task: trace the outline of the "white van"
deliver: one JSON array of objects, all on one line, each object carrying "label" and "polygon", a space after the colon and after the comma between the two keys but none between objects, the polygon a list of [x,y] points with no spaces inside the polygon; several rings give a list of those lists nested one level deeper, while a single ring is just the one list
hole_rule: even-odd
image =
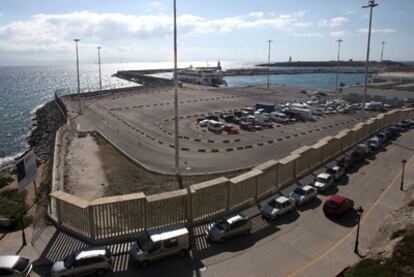
[{"label": "white van", "polygon": [[150,262],[170,256],[179,254],[182,256],[186,255],[190,248],[189,230],[182,225],[176,224],[153,230],[147,231],[137,239],[132,246],[130,253],[131,259],[144,267]]}]

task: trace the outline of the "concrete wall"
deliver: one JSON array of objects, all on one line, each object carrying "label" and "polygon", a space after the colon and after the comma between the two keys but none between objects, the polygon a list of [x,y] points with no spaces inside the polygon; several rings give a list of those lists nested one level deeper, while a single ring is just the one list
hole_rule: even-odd
[{"label": "concrete wall", "polygon": [[278,182],[277,180],[278,176],[278,162],[274,160],[271,160],[266,162],[255,167],[254,170],[258,170],[262,172],[264,172],[258,176],[257,177],[257,197],[261,197],[267,194],[272,192],[276,189]]},{"label": "concrete wall", "polygon": [[[277,161],[271,160],[257,166],[250,171],[230,179],[223,177],[193,185],[188,188],[149,196],[139,193],[103,198],[90,202],[58,190],[51,192],[51,207],[49,211],[50,218],[61,228],[90,243],[107,243],[135,237],[146,228],[154,228],[175,223],[183,223],[189,225],[199,224],[225,214],[236,211],[261,200],[260,199],[281,189],[294,182],[297,178],[309,173],[314,169],[322,165],[322,161],[328,161],[343,151],[346,151],[359,142],[371,136],[380,129],[409,117],[414,117],[414,109],[407,109],[399,111],[393,111],[375,117],[364,123],[358,123],[354,128],[343,130],[333,137],[326,137],[310,147],[306,146],[301,147],[285,158]],[[53,180],[55,186],[62,181],[55,166]],[[54,163],[59,164],[59,159],[55,154]]]}]

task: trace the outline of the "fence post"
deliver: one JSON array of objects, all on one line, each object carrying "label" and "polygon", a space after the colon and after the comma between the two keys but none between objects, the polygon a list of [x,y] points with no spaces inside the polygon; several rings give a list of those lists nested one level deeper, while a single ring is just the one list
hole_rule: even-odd
[{"label": "fence post", "polygon": [[89,227],[89,235],[91,240],[95,240],[96,239],[95,224],[94,210],[93,205],[89,205],[87,209],[88,209],[88,213],[89,221],[88,219]]},{"label": "fence post", "polygon": [[56,208],[56,212],[57,222],[58,226],[61,226],[62,224],[61,213],[62,215],[61,210],[61,201],[60,199],[55,197]]}]

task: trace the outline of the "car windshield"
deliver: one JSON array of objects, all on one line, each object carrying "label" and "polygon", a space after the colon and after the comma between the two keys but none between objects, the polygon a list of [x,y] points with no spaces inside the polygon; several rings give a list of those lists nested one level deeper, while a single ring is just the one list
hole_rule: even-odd
[{"label": "car windshield", "polygon": [[64,264],[65,268],[69,268],[74,264],[75,260],[75,254],[72,254],[68,256],[64,259]]},{"label": "car windshield", "polygon": [[153,242],[150,237],[148,233],[145,233],[145,234],[138,238],[137,242],[140,248],[144,251],[148,250],[151,246],[152,246]]},{"label": "car windshield", "polygon": [[326,204],[327,207],[330,208],[336,209],[339,208],[339,204],[337,202],[333,201],[327,201]]},{"label": "car windshield", "polygon": [[280,208],[281,204],[274,199],[268,202],[269,207],[270,206],[274,208]]},{"label": "car windshield", "polygon": [[221,220],[219,221],[215,224],[215,228],[216,227],[220,230],[227,230],[229,227],[229,223],[225,220]]},{"label": "car windshield", "polygon": [[327,179],[322,177],[317,177],[316,180],[317,182],[322,183],[326,183],[327,181]]},{"label": "car windshield", "polygon": [[27,267],[30,262],[27,258],[21,257],[17,260],[16,264],[13,267],[13,269],[18,271],[20,272],[24,272],[24,271]]},{"label": "car windshield", "polygon": [[301,188],[296,188],[294,191],[294,193],[301,195],[304,195],[305,193],[305,191]]}]

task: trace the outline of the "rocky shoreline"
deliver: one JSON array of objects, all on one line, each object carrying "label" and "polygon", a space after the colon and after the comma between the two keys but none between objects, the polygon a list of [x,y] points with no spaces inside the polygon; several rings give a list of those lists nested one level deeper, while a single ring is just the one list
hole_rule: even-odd
[{"label": "rocky shoreline", "polygon": [[33,148],[40,163],[43,163],[49,160],[53,155],[53,150],[56,131],[65,124],[66,120],[58,108],[54,100],[51,100],[44,105],[35,112],[34,122],[33,126],[35,126],[28,139],[28,142],[31,148]]}]

